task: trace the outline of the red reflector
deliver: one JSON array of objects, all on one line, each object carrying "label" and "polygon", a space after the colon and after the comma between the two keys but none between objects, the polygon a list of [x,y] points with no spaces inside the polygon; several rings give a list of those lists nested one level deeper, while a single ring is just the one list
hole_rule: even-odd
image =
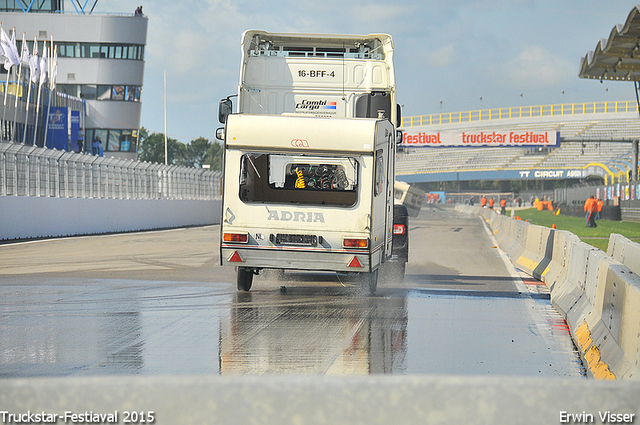
[{"label": "red reflector", "polygon": [[245,262],[237,251],[233,251],[235,252],[229,257],[227,261],[230,262]]},{"label": "red reflector", "polygon": [[396,235],[401,235],[405,234],[406,229],[404,225],[402,224],[394,224],[393,229],[393,234]]},{"label": "red reflector", "polygon": [[248,240],[248,234],[246,233],[236,234],[238,233],[224,233],[223,236],[223,241],[226,242],[246,243]]},{"label": "red reflector", "polygon": [[354,238],[350,239],[343,239],[343,247],[348,248],[367,248],[368,246],[368,239],[357,239]]},{"label": "red reflector", "polygon": [[359,261],[355,255],[348,265],[348,267],[362,267],[361,263]]}]

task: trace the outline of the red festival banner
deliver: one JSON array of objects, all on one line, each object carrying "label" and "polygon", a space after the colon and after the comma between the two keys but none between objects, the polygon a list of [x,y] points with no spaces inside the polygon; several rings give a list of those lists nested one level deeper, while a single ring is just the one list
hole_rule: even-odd
[{"label": "red festival banner", "polygon": [[459,132],[453,131],[431,132],[417,132],[409,130],[405,130],[403,134],[402,147],[410,148],[417,147],[484,147],[488,146],[501,147],[542,147],[559,146],[559,132],[551,131],[544,132],[524,131],[517,132],[511,131],[475,132]]}]

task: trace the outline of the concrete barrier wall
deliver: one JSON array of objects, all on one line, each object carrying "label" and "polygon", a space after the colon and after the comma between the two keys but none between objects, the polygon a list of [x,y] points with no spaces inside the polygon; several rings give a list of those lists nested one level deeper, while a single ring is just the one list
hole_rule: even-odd
[{"label": "concrete barrier wall", "polygon": [[[637,423],[640,412],[640,381],[612,382],[575,379],[541,379],[537,377],[457,376],[422,375],[395,376],[329,376],[122,376],[43,378],[0,380],[0,409],[13,415],[40,414],[57,414],[71,418],[71,414],[118,414],[118,424],[134,418],[137,424],[152,422],[157,425],[224,424],[321,424],[342,425],[365,424],[520,424],[601,423],[599,415],[608,412],[616,415],[613,422]],[[582,421],[569,419],[569,414],[589,418]],[[65,423],[64,419],[59,418],[55,423]],[[104,420],[91,422],[109,423]]]},{"label": "concrete barrier wall", "polygon": [[617,260],[631,269],[635,273],[640,275],[640,244],[633,242],[621,235],[617,234],[611,234],[609,243],[607,253]]},{"label": "concrete barrier wall", "polygon": [[640,379],[640,246],[619,235],[611,235],[608,253],[581,242],[578,237],[568,232],[537,226],[500,215],[488,209],[460,205],[455,208],[461,212],[480,215],[489,223],[499,244],[518,268],[536,278],[545,282],[550,289],[552,304],[565,316],[574,340],[590,376],[600,379]]},{"label": "concrete barrier wall", "polygon": [[12,196],[0,196],[0,240],[7,240],[92,234],[145,230],[186,226],[216,224],[220,222],[220,200],[173,200],[151,199],[106,199]]}]

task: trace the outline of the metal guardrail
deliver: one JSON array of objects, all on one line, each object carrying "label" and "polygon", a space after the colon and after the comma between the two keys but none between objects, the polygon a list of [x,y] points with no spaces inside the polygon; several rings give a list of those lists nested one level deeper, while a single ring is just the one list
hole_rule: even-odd
[{"label": "metal guardrail", "polygon": [[114,158],[109,158],[3,142],[0,145],[0,195],[60,197],[77,198],[144,199],[178,199],[213,200],[221,198],[221,172]]},{"label": "metal guardrail", "polygon": [[615,113],[638,112],[638,106],[636,101],[605,101],[601,102],[593,102],[547,105],[512,107],[459,112],[455,112],[425,115],[402,117],[401,127],[407,127],[484,121],[503,119],[528,118],[550,116],[563,116],[608,113]]}]

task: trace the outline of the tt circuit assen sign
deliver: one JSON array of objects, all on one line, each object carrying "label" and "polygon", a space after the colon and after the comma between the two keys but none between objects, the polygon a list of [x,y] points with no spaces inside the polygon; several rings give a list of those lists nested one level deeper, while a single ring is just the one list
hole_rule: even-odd
[{"label": "tt circuit assen sign", "polygon": [[526,131],[522,132],[506,131],[502,132],[498,131],[488,132],[460,132],[454,131],[432,132],[415,132],[410,129],[404,131],[401,146],[406,148],[423,147],[485,147],[489,146],[500,147],[544,147],[559,146],[559,133],[554,131],[540,132]]}]

